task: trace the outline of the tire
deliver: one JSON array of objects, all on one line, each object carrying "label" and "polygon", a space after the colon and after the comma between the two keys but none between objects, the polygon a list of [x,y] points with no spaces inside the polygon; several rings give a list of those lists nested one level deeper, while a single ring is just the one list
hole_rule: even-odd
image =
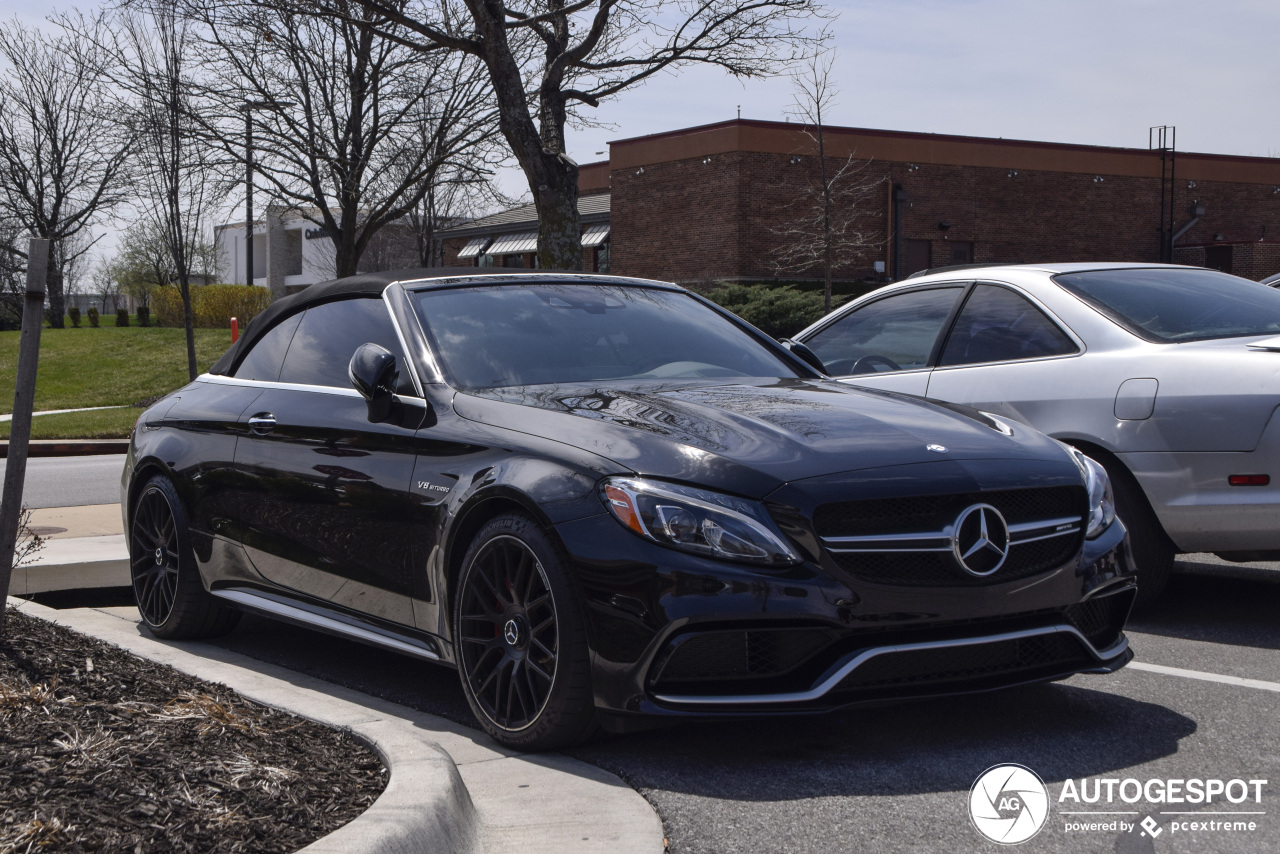
[{"label": "tire", "polygon": [[1163,529],[1139,485],[1130,473],[1114,463],[1105,464],[1115,496],[1117,516],[1125,523],[1129,533],[1131,551],[1138,571],[1138,591],[1134,607],[1143,608],[1150,606],[1161,594],[1170,576],[1174,562],[1176,548]]},{"label": "tire", "polygon": [[484,525],[472,541],[463,560],[453,604],[453,628],[455,652],[462,688],[473,713],[489,735],[505,746],[530,751],[557,749],[579,743],[591,735],[596,725],[587,640],[581,605],[561,551],[533,519],[514,513],[496,517]]},{"label": "tire", "polygon": [[239,620],[239,612],[223,604],[206,592],[198,572],[184,510],[172,482],[158,474],[147,482],[139,494],[130,517],[129,547],[131,576],[135,599],[142,619],[153,635],[166,639],[191,639],[213,637],[230,631]]}]

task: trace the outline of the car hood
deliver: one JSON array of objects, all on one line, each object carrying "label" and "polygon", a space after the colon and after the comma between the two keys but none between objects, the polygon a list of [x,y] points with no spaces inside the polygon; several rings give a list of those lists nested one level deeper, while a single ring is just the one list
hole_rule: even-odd
[{"label": "car hood", "polygon": [[730,383],[699,381],[657,383],[621,382],[606,387],[580,384],[549,385],[458,393],[453,408],[464,418],[573,445],[611,460],[637,474],[689,482],[760,498],[786,482],[843,472],[946,460],[1019,459],[1072,463],[1060,444],[1019,423],[1008,436],[980,414],[893,393],[853,388],[830,380],[766,379]]}]

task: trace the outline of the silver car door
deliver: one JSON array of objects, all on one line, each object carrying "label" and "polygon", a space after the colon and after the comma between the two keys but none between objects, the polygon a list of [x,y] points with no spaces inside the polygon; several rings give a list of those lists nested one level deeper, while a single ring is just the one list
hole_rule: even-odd
[{"label": "silver car door", "polygon": [[921,395],[927,391],[930,358],[965,285],[958,283],[894,293],[859,306],[833,318],[831,322],[804,338],[804,342],[823,362],[829,373],[851,384]]},{"label": "silver car door", "polygon": [[1074,419],[1069,415],[1094,406],[1102,397],[1109,410],[1115,387],[1100,390],[1082,371],[1079,359],[1083,349],[1078,339],[1025,295],[1010,287],[981,282],[969,293],[943,345],[928,384],[927,397],[962,404],[1010,417],[1052,434]]}]

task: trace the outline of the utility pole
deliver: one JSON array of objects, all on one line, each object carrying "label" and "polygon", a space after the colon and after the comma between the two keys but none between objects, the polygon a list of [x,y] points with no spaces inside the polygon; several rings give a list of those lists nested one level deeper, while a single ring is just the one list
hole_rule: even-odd
[{"label": "utility pole", "polygon": [[268,110],[279,111],[295,106],[295,102],[282,102],[271,100],[247,100],[241,107],[245,115],[246,215],[245,235],[246,245],[245,257],[246,263],[246,285],[254,285],[253,240],[253,200],[254,178],[252,114],[254,110]]},{"label": "utility pole", "polygon": [[43,322],[49,249],[49,241],[45,239],[31,239],[28,250],[26,288],[8,452],[0,511],[0,636],[4,631],[7,596],[9,591],[21,512],[32,417],[41,331]]},{"label": "utility pole", "polygon": [[1159,261],[1172,264],[1173,256],[1175,210],[1176,168],[1176,126],[1157,126],[1149,128],[1149,149],[1161,153],[1161,185],[1160,242]]},{"label": "utility pole", "polygon": [[254,285],[253,240],[253,150],[252,127],[252,107],[246,103],[244,110],[245,115],[246,181],[246,220],[245,233],[246,285]]}]

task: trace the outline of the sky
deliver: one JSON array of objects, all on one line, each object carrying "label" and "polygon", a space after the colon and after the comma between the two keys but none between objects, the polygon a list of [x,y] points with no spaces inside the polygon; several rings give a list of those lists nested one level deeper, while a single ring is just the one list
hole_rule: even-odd
[{"label": "sky", "polygon": [[[1280,78],[1280,4],[1274,0],[1161,0],[831,0],[835,78],[840,92],[829,122],[847,126],[1146,148],[1149,126],[1176,125],[1178,150],[1280,157],[1280,105],[1276,93]],[[734,118],[740,103],[744,119],[782,120],[795,88],[788,78],[740,82],[710,68],[663,77],[598,108],[596,118],[613,126],[610,130],[585,130],[571,134],[570,155],[580,162],[598,160],[608,141]]]},{"label": "sky", "polygon": [[[1175,125],[1178,150],[1280,157],[1280,52],[1274,44],[1280,31],[1280,3],[1275,0],[994,0],[828,0],[838,96],[828,121],[833,125],[1145,148],[1151,125]],[[783,120],[795,89],[789,78],[738,81],[715,69],[703,68],[662,75],[594,109],[593,119],[607,127],[569,131],[569,154],[581,164],[604,159],[610,141],[730,119],[739,113],[749,119]],[[35,1],[0,0],[0,16],[37,19],[54,8]],[[513,170],[502,176],[503,189],[515,196],[528,193],[521,176]]]}]

